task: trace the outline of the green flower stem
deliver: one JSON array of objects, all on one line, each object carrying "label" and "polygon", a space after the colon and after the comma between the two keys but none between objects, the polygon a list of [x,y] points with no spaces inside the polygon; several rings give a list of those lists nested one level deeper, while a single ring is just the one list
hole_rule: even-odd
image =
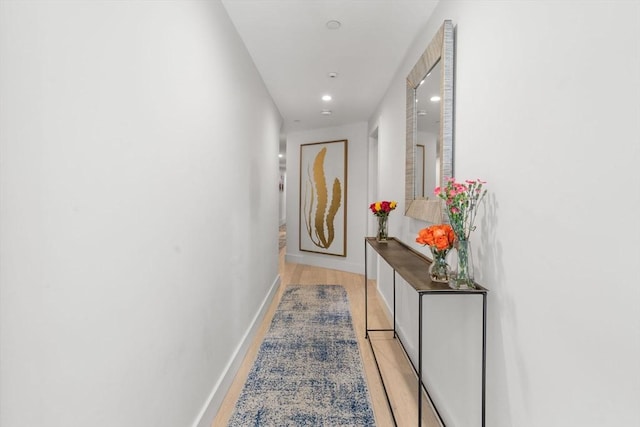
[{"label": "green flower stem", "polygon": [[378,240],[387,240],[388,238],[388,226],[387,228],[388,215],[379,215],[378,218],[378,229],[377,236]]}]

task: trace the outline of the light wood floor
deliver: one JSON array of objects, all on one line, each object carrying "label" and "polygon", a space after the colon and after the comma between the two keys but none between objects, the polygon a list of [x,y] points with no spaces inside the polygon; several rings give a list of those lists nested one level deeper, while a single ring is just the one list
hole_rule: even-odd
[{"label": "light wood floor", "polygon": [[[213,423],[214,427],[225,427],[232,414],[237,400],[251,368],[260,345],[267,330],[285,287],[290,284],[340,284],[347,290],[353,321],[361,352],[377,425],[381,427],[393,426],[393,421],[369,344],[365,338],[364,323],[364,276],[345,272],[304,265],[284,263],[284,248],[280,253],[280,265],[281,285],[229,390]],[[370,333],[370,338],[376,350],[376,355],[384,376],[398,426],[417,426],[417,385],[416,378],[410,364],[391,333],[383,332]],[[368,284],[368,294],[369,328],[390,328],[390,323],[376,290],[375,281],[370,280]],[[423,426],[432,427],[440,426],[423,397]]]}]

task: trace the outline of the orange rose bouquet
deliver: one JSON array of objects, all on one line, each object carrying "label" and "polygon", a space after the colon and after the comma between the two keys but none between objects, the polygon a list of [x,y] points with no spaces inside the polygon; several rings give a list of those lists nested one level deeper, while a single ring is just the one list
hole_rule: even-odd
[{"label": "orange rose bouquet", "polygon": [[455,241],[455,234],[452,228],[449,224],[442,224],[438,225],[434,225],[421,230],[419,232],[416,242],[425,246],[429,246],[432,251],[446,252],[452,248]]},{"label": "orange rose bouquet", "polygon": [[441,224],[428,227],[419,231],[416,242],[429,247],[433,256],[433,260],[429,270],[432,282],[449,282],[450,269],[445,259],[448,252],[453,246],[456,236],[452,227],[448,224]]}]

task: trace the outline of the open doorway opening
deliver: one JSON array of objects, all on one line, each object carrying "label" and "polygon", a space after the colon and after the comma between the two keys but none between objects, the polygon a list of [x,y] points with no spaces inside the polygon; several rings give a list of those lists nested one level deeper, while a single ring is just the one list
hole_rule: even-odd
[{"label": "open doorway opening", "polygon": [[[369,136],[368,157],[367,192],[369,202],[371,203],[378,200],[378,194],[379,190],[378,181],[379,172],[378,167],[378,128],[377,126]],[[377,257],[374,251],[367,251],[367,273],[369,278],[377,279]],[[367,236],[374,236],[376,232],[376,217],[373,215],[368,215],[367,226]]]},{"label": "open doorway opening", "polygon": [[287,185],[286,162],[286,136],[281,132],[279,143],[279,151],[278,155],[279,159],[279,217],[278,251],[286,250],[286,203]]}]

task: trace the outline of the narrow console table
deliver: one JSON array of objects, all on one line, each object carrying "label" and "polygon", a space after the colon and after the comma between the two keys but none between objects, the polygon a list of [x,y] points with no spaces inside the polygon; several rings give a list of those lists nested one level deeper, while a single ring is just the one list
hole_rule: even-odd
[{"label": "narrow console table", "polygon": [[[429,393],[422,379],[423,339],[423,296],[428,295],[465,295],[474,294],[482,296],[483,309],[482,326],[482,362],[481,425],[485,427],[486,399],[486,341],[487,319],[487,289],[477,285],[476,289],[462,290],[451,289],[446,283],[437,283],[430,280],[428,269],[431,261],[421,254],[394,238],[380,244],[374,237],[365,237],[365,337],[369,342],[392,416],[397,426],[395,417],[380,367],[377,360],[373,346],[369,337],[369,333],[382,331],[393,332],[393,338],[397,339],[406,354],[406,349],[396,331],[396,310],[395,306],[396,292],[396,273],[402,277],[416,292],[418,297],[418,368],[411,362],[418,379],[418,426],[422,425],[422,393],[423,387],[430,400]],[[393,329],[370,329],[368,324],[367,263],[367,249],[369,245],[393,268]],[[431,402],[436,415],[442,425],[445,425],[432,400]]]}]

